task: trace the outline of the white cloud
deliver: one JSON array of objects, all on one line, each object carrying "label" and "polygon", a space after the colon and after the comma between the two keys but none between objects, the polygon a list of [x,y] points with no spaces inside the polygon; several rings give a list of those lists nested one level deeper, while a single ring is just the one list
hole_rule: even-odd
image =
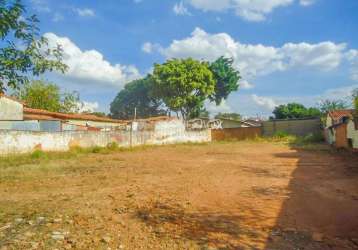
[{"label": "white cloud", "polygon": [[39,12],[43,12],[47,13],[51,12],[51,10],[49,6],[47,1],[45,0],[31,0],[31,3],[34,9]]},{"label": "white cloud", "polygon": [[44,36],[48,39],[50,48],[57,45],[57,44],[61,46],[63,50],[63,61],[69,68],[65,76],[66,77],[82,83],[95,83],[103,85],[103,84],[111,86],[121,87],[128,81],[139,78],[140,76],[139,72],[135,66],[130,66],[118,64],[112,65],[110,62],[106,61],[101,53],[95,50],[91,50],[83,51],[67,37],[60,37],[53,33],[46,33]]},{"label": "white cloud", "polygon": [[275,9],[279,7],[287,6],[293,3],[295,1],[293,0],[241,0],[189,0],[187,1],[195,8],[205,11],[217,11],[234,10],[237,15],[249,21],[264,21],[267,15]]},{"label": "white cloud", "polygon": [[173,10],[176,15],[191,15],[191,14],[185,6],[183,1],[180,2],[175,4],[173,8]]},{"label": "white cloud", "polygon": [[358,50],[351,50],[346,54],[347,58],[351,64],[351,79],[357,81],[358,81]]},{"label": "white cloud", "polygon": [[98,102],[89,102],[83,101],[78,103],[78,109],[79,109],[78,113],[91,113],[96,111],[97,109],[98,111],[99,106]]},{"label": "white cloud", "polygon": [[247,79],[251,79],[259,75],[263,75],[278,71],[282,71],[298,67],[307,67],[322,70],[331,70],[338,66],[341,62],[346,45],[344,44],[336,44],[332,42],[324,42],[316,44],[300,43],[296,44],[290,43],[285,44],[281,47],[266,46],[261,44],[254,45],[250,44],[244,44],[234,40],[229,34],[225,33],[210,34],[197,27],[192,33],[190,37],[179,40],[175,40],[166,48],[158,48],[159,52],[168,58],[181,58],[192,57],[201,60],[205,60],[212,61],[221,56],[232,57],[234,60],[234,65],[243,75]]},{"label": "white cloud", "polygon": [[95,14],[94,10],[87,8],[82,8],[84,9],[79,8],[75,8],[74,10],[79,16],[84,17],[94,17],[95,15]]},{"label": "white cloud", "polygon": [[59,13],[55,13],[52,19],[53,22],[59,22],[64,20],[64,16],[63,15]]},{"label": "white cloud", "polygon": [[259,106],[263,107],[268,110],[271,111],[276,107],[279,105],[273,98],[269,97],[259,96],[255,94],[254,94],[252,95],[251,96],[253,101]]},{"label": "white cloud", "polygon": [[250,89],[254,88],[254,85],[247,81],[247,80],[243,80],[239,82],[239,87],[243,89]]},{"label": "white cloud", "polygon": [[314,4],[316,0],[301,0],[299,1],[300,5],[304,6],[308,6]]},{"label": "white cloud", "polygon": [[142,51],[149,54],[153,52],[153,44],[149,42],[147,42],[143,44],[142,47]]},{"label": "white cloud", "polygon": [[224,99],[218,107],[216,104],[212,102],[206,101],[205,106],[206,110],[212,115],[214,115],[220,113],[228,113],[232,112],[232,109]]}]

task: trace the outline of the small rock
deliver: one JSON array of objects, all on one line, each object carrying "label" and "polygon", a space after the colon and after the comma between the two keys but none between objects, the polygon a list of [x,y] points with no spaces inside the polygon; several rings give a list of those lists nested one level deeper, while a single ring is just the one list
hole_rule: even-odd
[{"label": "small rock", "polygon": [[110,244],[111,238],[107,236],[106,236],[102,238],[101,241],[108,244],[109,242]]},{"label": "small rock", "polygon": [[57,219],[53,219],[54,224],[55,223],[59,223],[62,222],[62,219],[60,218],[55,218]]},{"label": "small rock", "polygon": [[124,246],[122,244],[118,246],[118,249],[124,249]]},{"label": "small rock", "polygon": [[45,217],[37,217],[37,222],[41,222],[45,221]]},{"label": "small rock", "polygon": [[31,219],[30,221],[28,221],[29,226],[30,225],[34,225],[34,223]]},{"label": "small rock", "polygon": [[23,222],[24,219],[22,218],[16,218],[15,221],[16,223],[20,223]]},{"label": "small rock", "polygon": [[61,232],[54,231],[53,233],[52,231],[52,237],[51,235],[52,239],[57,240],[64,240],[65,237],[64,236]]},{"label": "small rock", "polygon": [[24,236],[29,237],[35,236],[34,235],[34,233],[30,232],[25,232]]},{"label": "small rock", "polygon": [[8,224],[0,228],[0,232],[1,231],[11,228],[11,224]]},{"label": "small rock", "polygon": [[316,232],[312,234],[312,238],[313,240],[318,242],[322,242],[323,240],[324,235],[322,233],[318,233]]}]

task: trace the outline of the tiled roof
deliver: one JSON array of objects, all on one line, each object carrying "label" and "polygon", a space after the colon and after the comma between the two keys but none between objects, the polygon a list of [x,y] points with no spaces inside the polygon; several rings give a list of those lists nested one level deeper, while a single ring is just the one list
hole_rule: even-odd
[{"label": "tiled roof", "polygon": [[101,117],[93,115],[87,114],[69,114],[54,112],[52,112],[40,109],[35,109],[24,107],[24,115],[37,115],[55,118],[62,120],[80,120],[91,121],[104,122],[115,123],[119,123],[124,124],[122,123],[127,123],[127,121],[120,120],[108,118],[109,117]]},{"label": "tiled roof", "polygon": [[354,110],[352,109],[348,109],[344,110],[337,110],[329,111],[329,114],[334,121],[336,121],[336,122],[341,120],[342,118],[347,117],[352,117],[354,112]]}]

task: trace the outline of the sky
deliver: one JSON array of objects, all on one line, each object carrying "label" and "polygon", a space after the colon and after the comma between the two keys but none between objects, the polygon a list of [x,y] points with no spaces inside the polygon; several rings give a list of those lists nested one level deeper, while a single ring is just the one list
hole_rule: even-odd
[{"label": "sky", "polygon": [[125,84],[132,80],[142,77],[151,72],[154,63],[161,63],[170,58],[184,58],[191,57],[201,60],[213,61],[221,56],[234,58],[234,67],[241,73],[240,88],[219,106],[206,102],[207,109],[213,114],[220,112],[237,112],[245,116],[269,116],[277,105],[293,102],[299,102],[309,106],[316,106],[322,99],[347,99],[353,89],[358,87],[358,0],[183,0],[28,0],[24,0],[28,14],[35,14],[39,17],[41,34],[48,38],[50,45],[61,44],[64,54],[64,61],[70,68],[65,75],[58,73],[45,74],[44,78],[57,84],[67,91],[79,91],[82,99],[90,110],[109,112],[110,103]]}]

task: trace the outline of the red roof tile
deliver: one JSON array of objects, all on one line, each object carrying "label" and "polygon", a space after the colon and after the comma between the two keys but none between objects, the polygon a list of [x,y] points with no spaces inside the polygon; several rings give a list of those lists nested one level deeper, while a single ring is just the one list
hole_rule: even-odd
[{"label": "red roof tile", "polygon": [[329,114],[334,121],[336,122],[340,121],[343,117],[352,117],[354,112],[354,110],[352,109],[349,109],[345,110],[337,110],[329,111]]},{"label": "red roof tile", "polygon": [[54,112],[52,112],[40,109],[35,109],[24,107],[24,115],[41,115],[45,116],[59,119],[64,120],[76,120],[95,121],[100,122],[121,123],[127,123],[127,121],[120,120],[108,118],[106,117],[101,117],[93,115],[87,114],[69,114]]}]

